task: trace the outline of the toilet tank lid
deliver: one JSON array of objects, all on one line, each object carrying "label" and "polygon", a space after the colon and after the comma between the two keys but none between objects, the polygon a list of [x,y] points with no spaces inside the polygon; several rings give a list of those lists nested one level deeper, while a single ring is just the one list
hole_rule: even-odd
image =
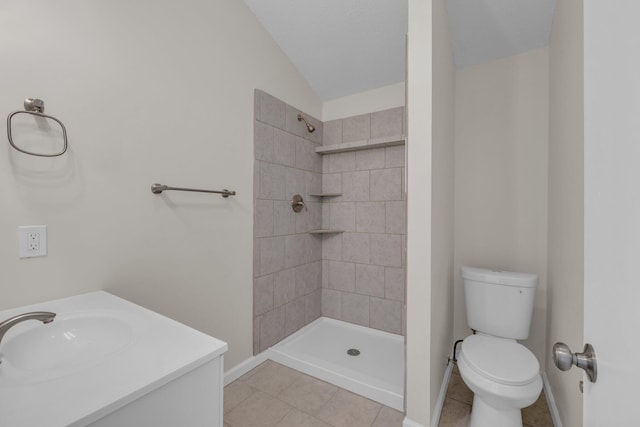
[{"label": "toilet tank lid", "polygon": [[461,269],[462,278],[476,281],[504,285],[508,286],[527,287],[536,287],[538,283],[538,277],[536,274],[512,272],[486,269],[462,266]]}]

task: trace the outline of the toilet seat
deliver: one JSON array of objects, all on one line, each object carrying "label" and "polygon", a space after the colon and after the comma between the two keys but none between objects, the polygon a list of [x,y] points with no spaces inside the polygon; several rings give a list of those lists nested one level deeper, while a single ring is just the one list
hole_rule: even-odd
[{"label": "toilet seat", "polygon": [[536,380],[539,376],[540,367],[536,357],[525,347],[515,341],[483,335],[476,334],[468,337],[463,341],[461,349],[460,356],[474,372],[492,381],[506,385],[526,385]]}]

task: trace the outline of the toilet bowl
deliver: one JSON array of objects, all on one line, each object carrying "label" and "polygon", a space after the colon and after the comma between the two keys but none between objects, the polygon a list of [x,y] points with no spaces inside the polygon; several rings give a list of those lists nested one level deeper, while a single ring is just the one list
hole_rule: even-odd
[{"label": "toilet bowl", "polygon": [[464,281],[467,321],[474,334],[464,339],[457,359],[461,377],[474,394],[470,427],[522,427],[521,409],[534,403],[543,389],[539,363],[533,353],[516,341],[529,336],[536,287],[538,282],[538,275],[466,267],[462,267],[461,271]]},{"label": "toilet bowl", "polygon": [[542,381],[539,371],[539,364],[536,358],[527,348],[513,340],[477,334],[467,337],[463,342],[458,359],[458,367],[463,380],[474,394],[473,406],[471,416],[470,427],[522,427],[521,409],[535,403],[542,389]]}]

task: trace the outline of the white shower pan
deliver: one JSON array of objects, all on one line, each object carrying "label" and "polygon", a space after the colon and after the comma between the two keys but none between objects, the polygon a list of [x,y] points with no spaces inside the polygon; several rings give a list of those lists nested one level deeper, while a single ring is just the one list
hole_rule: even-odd
[{"label": "white shower pan", "polygon": [[[393,334],[332,319],[321,317],[285,339],[268,350],[268,357],[274,361],[371,399],[400,411],[404,410],[405,356],[404,336]],[[359,350],[359,355],[353,356],[346,353],[351,349]]]}]

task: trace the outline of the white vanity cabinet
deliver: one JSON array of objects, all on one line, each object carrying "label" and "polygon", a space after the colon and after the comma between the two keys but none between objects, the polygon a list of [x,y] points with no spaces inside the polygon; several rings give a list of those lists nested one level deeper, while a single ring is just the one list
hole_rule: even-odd
[{"label": "white vanity cabinet", "polygon": [[177,378],[89,425],[93,427],[121,427],[125,426],[172,427],[180,426],[189,427],[223,427],[223,355]]}]

